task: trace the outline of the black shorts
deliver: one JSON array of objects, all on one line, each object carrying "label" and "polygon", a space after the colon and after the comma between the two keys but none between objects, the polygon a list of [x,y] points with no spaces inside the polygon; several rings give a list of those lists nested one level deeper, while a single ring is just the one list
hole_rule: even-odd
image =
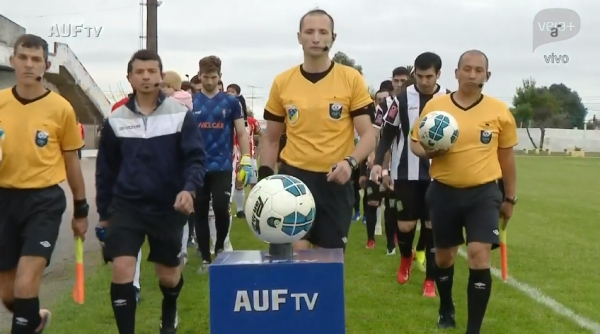
[{"label": "black shorts", "polygon": [[439,248],[450,248],[464,244],[466,235],[466,243],[477,242],[491,244],[496,247],[499,241],[499,210],[503,200],[500,190],[496,182],[491,182],[483,185],[467,188],[455,188],[433,180],[427,193],[427,200],[429,204],[431,215],[431,221],[435,246]]},{"label": "black shorts", "polygon": [[374,201],[381,202],[385,193],[381,191],[380,185],[369,179],[368,181],[367,179],[367,185],[365,191],[366,200],[369,202]]},{"label": "black shorts", "polygon": [[176,267],[180,265],[179,255],[182,247],[183,228],[187,222],[188,216],[174,210],[163,215],[145,214],[137,207],[122,201],[115,200],[111,207],[112,215],[109,220],[105,242],[104,257],[106,261],[122,256],[136,257],[147,236],[150,249],[147,260],[156,263],[169,267]]},{"label": "black shorts", "polygon": [[410,222],[419,220],[426,221],[430,220],[429,208],[426,199],[426,194],[431,182],[430,181],[410,180],[394,180],[394,188],[397,211],[398,211],[397,216],[398,221]]},{"label": "black shorts", "polygon": [[284,163],[278,173],[293,176],[304,182],[311,192],[314,198],[316,206],[316,213],[314,222],[310,230],[306,235],[304,239],[317,247],[333,249],[336,248],[345,248],[352,219],[354,200],[354,191],[351,181],[343,185],[332,182],[328,182],[326,173],[320,173],[303,170],[288,165]]},{"label": "black shorts", "polygon": [[59,234],[63,214],[66,208],[66,200],[64,192],[60,186],[56,185],[51,187],[40,189],[12,189],[0,188],[0,271],[8,271],[16,268],[21,256],[33,256],[45,258],[48,266]]}]

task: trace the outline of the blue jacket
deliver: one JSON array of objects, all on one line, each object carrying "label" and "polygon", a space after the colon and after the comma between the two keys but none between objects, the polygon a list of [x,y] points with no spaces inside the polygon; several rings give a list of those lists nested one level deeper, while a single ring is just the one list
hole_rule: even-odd
[{"label": "blue jacket", "polygon": [[113,200],[117,199],[138,207],[146,213],[160,215],[172,212],[177,194],[182,191],[195,191],[202,186],[205,170],[205,149],[200,132],[192,114],[183,106],[171,99],[166,99],[161,93],[157,109],[147,117],[137,111],[134,95],[128,103],[116,109],[108,118],[101,132],[96,167],[96,202],[100,220],[107,220],[110,216],[109,209]]}]

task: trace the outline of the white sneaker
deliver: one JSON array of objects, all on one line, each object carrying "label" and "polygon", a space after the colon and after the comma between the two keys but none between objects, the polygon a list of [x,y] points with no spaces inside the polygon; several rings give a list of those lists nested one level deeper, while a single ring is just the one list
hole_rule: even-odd
[{"label": "white sneaker", "polygon": [[381,226],[376,226],[375,230],[374,234],[375,232],[375,235],[380,236],[382,235],[382,230]]},{"label": "white sneaker", "polygon": [[224,243],[224,250],[227,251],[233,251],[233,248],[231,243],[229,239],[230,238],[227,238]]},{"label": "white sneaker", "polygon": [[388,250],[386,254],[388,256],[395,255],[396,253],[396,248],[395,248],[391,251]]}]

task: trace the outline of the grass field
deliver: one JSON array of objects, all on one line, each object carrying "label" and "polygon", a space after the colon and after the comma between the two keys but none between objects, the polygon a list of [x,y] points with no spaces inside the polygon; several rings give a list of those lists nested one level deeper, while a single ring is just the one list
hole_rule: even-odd
[{"label": "grass field", "polygon": [[[510,273],[515,279],[534,287],[579,315],[600,323],[600,286],[596,283],[600,275],[600,266],[595,266],[600,250],[600,232],[597,223],[600,218],[600,208],[598,201],[600,158],[518,157],[519,183],[519,202],[509,228],[509,251]],[[346,267],[347,334],[415,334],[436,333],[437,300],[420,297],[423,274],[415,270],[409,284],[404,286],[397,285],[395,277],[399,257],[385,257],[385,237],[379,237],[377,250],[365,250],[365,229],[363,223],[354,223],[351,230]],[[566,315],[560,315],[499,280],[495,280],[492,297],[483,330],[487,334],[548,334],[589,333]],[[86,277],[86,305],[75,305],[68,296],[52,308],[54,321],[45,334],[67,334],[117,333],[109,298],[110,268],[102,266]],[[186,283],[179,304],[181,325],[179,333],[193,334],[208,333],[209,324],[208,289],[208,277],[195,274],[200,261],[192,257],[185,271]],[[158,333],[161,297],[151,264],[144,263],[142,275],[143,299],[137,311],[137,333]],[[457,261],[454,296],[457,307],[458,330],[449,332],[465,333],[467,268],[462,258]],[[266,245],[254,238],[245,222],[235,220],[231,238],[235,249],[260,249]]]}]

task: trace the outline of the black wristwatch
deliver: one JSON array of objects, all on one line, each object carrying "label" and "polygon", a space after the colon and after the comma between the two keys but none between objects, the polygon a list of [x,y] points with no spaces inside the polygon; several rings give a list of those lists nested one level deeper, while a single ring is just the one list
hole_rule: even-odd
[{"label": "black wristwatch", "polygon": [[88,217],[89,210],[89,206],[87,203],[86,199],[81,199],[83,200],[75,200],[74,203],[74,209],[73,216],[75,219],[86,218]]},{"label": "black wristwatch", "polygon": [[516,205],[517,203],[517,198],[518,200],[517,196],[513,197],[506,197],[504,198],[504,202],[508,203],[512,205]]},{"label": "black wristwatch", "polygon": [[357,169],[359,167],[358,164],[357,160],[354,157],[350,156],[349,156],[344,159],[344,160],[348,162],[349,165],[353,171]]}]

